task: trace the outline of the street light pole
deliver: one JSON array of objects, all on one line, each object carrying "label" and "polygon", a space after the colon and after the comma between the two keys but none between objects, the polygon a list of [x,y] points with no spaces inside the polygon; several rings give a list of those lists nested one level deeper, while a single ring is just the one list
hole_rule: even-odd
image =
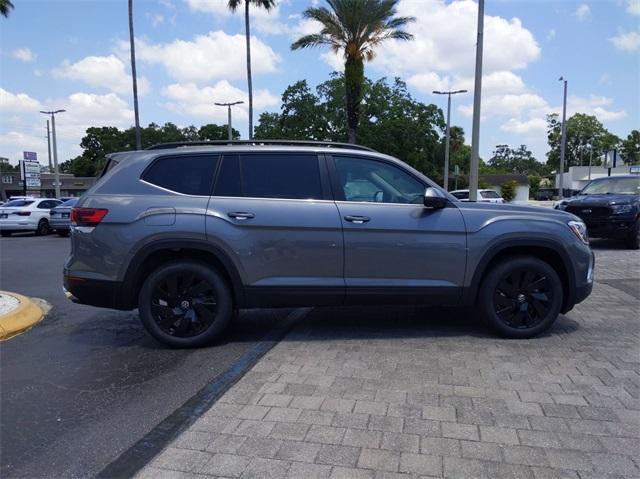
[{"label": "street light pole", "polygon": [[226,106],[228,110],[228,139],[229,141],[233,140],[232,119],[231,106],[245,103],[242,101],[235,101],[237,102],[225,103],[221,103],[215,102],[214,104],[218,106]]},{"label": "street light pole", "polygon": [[563,178],[565,159],[566,137],[566,115],[567,93],[567,80],[560,76],[559,81],[563,81],[564,85],[563,107],[563,111],[561,133],[560,158],[559,181],[560,199],[564,199],[564,178]]},{"label": "street light pole", "polygon": [[472,147],[470,163],[469,182],[469,201],[477,201],[478,180],[479,158],[479,139],[480,129],[482,74],[483,36],[484,14],[484,0],[478,0],[478,17],[476,55],[474,92],[473,122],[472,127]]},{"label": "street light pole", "polygon": [[60,184],[58,164],[57,157],[57,143],[56,138],[55,119],[55,115],[59,113],[65,112],[67,110],[61,109],[60,110],[50,111],[39,111],[42,113],[51,116],[52,139],[53,147],[53,158],[55,190],[55,196],[59,199],[61,195],[60,192]]},{"label": "street light pole", "polygon": [[449,168],[450,142],[450,121],[451,99],[451,95],[456,94],[462,93],[466,93],[468,90],[458,90],[454,91],[433,91],[433,94],[444,95],[448,95],[447,112],[446,141],[445,152],[445,159],[443,181],[443,186],[446,192],[448,190]]},{"label": "street light pole", "polygon": [[51,149],[50,127],[49,121],[48,119],[47,122],[47,131],[48,151],[48,156],[49,172],[51,173],[53,170],[52,162]]}]

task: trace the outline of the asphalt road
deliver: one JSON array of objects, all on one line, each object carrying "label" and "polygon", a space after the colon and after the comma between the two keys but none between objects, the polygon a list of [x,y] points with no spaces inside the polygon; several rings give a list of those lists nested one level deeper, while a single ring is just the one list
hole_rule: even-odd
[{"label": "asphalt road", "polygon": [[62,267],[69,250],[69,239],[55,236],[39,237],[26,235],[0,239],[0,289],[47,300],[54,307],[49,315],[31,330],[0,345],[0,477],[82,477],[93,476],[135,443],[250,349],[286,315],[287,311],[260,310],[243,312],[222,341],[208,348],[196,350],[169,350],[153,340],[144,331],[135,312],[123,312],[78,305],[66,300],[61,288]]}]

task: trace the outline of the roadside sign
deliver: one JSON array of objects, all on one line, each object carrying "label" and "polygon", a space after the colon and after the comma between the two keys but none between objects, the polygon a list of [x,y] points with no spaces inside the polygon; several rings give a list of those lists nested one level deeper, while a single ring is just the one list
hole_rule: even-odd
[{"label": "roadside sign", "polygon": [[33,161],[37,161],[37,152],[35,152],[23,151],[23,158],[24,160]]},{"label": "roadside sign", "polygon": [[[24,183],[25,189],[41,189],[41,171],[39,162],[36,160],[25,160],[20,160],[20,165],[21,179]],[[26,155],[28,152],[24,152],[26,157]]]}]

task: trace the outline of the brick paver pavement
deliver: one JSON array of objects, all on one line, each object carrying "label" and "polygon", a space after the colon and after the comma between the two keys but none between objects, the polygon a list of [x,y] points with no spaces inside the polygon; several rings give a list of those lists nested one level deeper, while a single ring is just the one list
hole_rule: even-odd
[{"label": "brick paver pavement", "polygon": [[177,477],[370,478],[440,477],[451,478],[640,478],[640,252],[618,249],[614,243],[595,246],[597,260],[596,283],[592,297],[558,320],[549,335],[525,341],[497,339],[462,314],[418,308],[317,309],[264,357],[203,416],[138,474],[139,478]]}]

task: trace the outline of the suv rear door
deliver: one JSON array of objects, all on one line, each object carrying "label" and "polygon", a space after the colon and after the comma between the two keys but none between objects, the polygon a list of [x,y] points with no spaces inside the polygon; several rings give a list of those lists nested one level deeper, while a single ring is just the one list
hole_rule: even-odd
[{"label": "suv rear door", "polygon": [[456,206],[435,210],[426,209],[423,205],[424,192],[429,185],[406,170],[391,162],[364,156],[334,154],[328,164],[334,192],[344,231],[346,301],[350,303],[402,301],[402,295],[415,295],[425,302],[436,300],[439,304],[454,303],[458,300],[463,282],[466,263],[466,234],[462,215]]},{"label": "suv rear door", "polygon": [[249,302],[257,305],[340,304],[344,296],[342,227],[336,207],[331,197],[324,160],[313,153],[283,152],[251,152],[224,155],[207,211],[206,228],[208,241],[224,251],[234,261],[243,281]]}]

